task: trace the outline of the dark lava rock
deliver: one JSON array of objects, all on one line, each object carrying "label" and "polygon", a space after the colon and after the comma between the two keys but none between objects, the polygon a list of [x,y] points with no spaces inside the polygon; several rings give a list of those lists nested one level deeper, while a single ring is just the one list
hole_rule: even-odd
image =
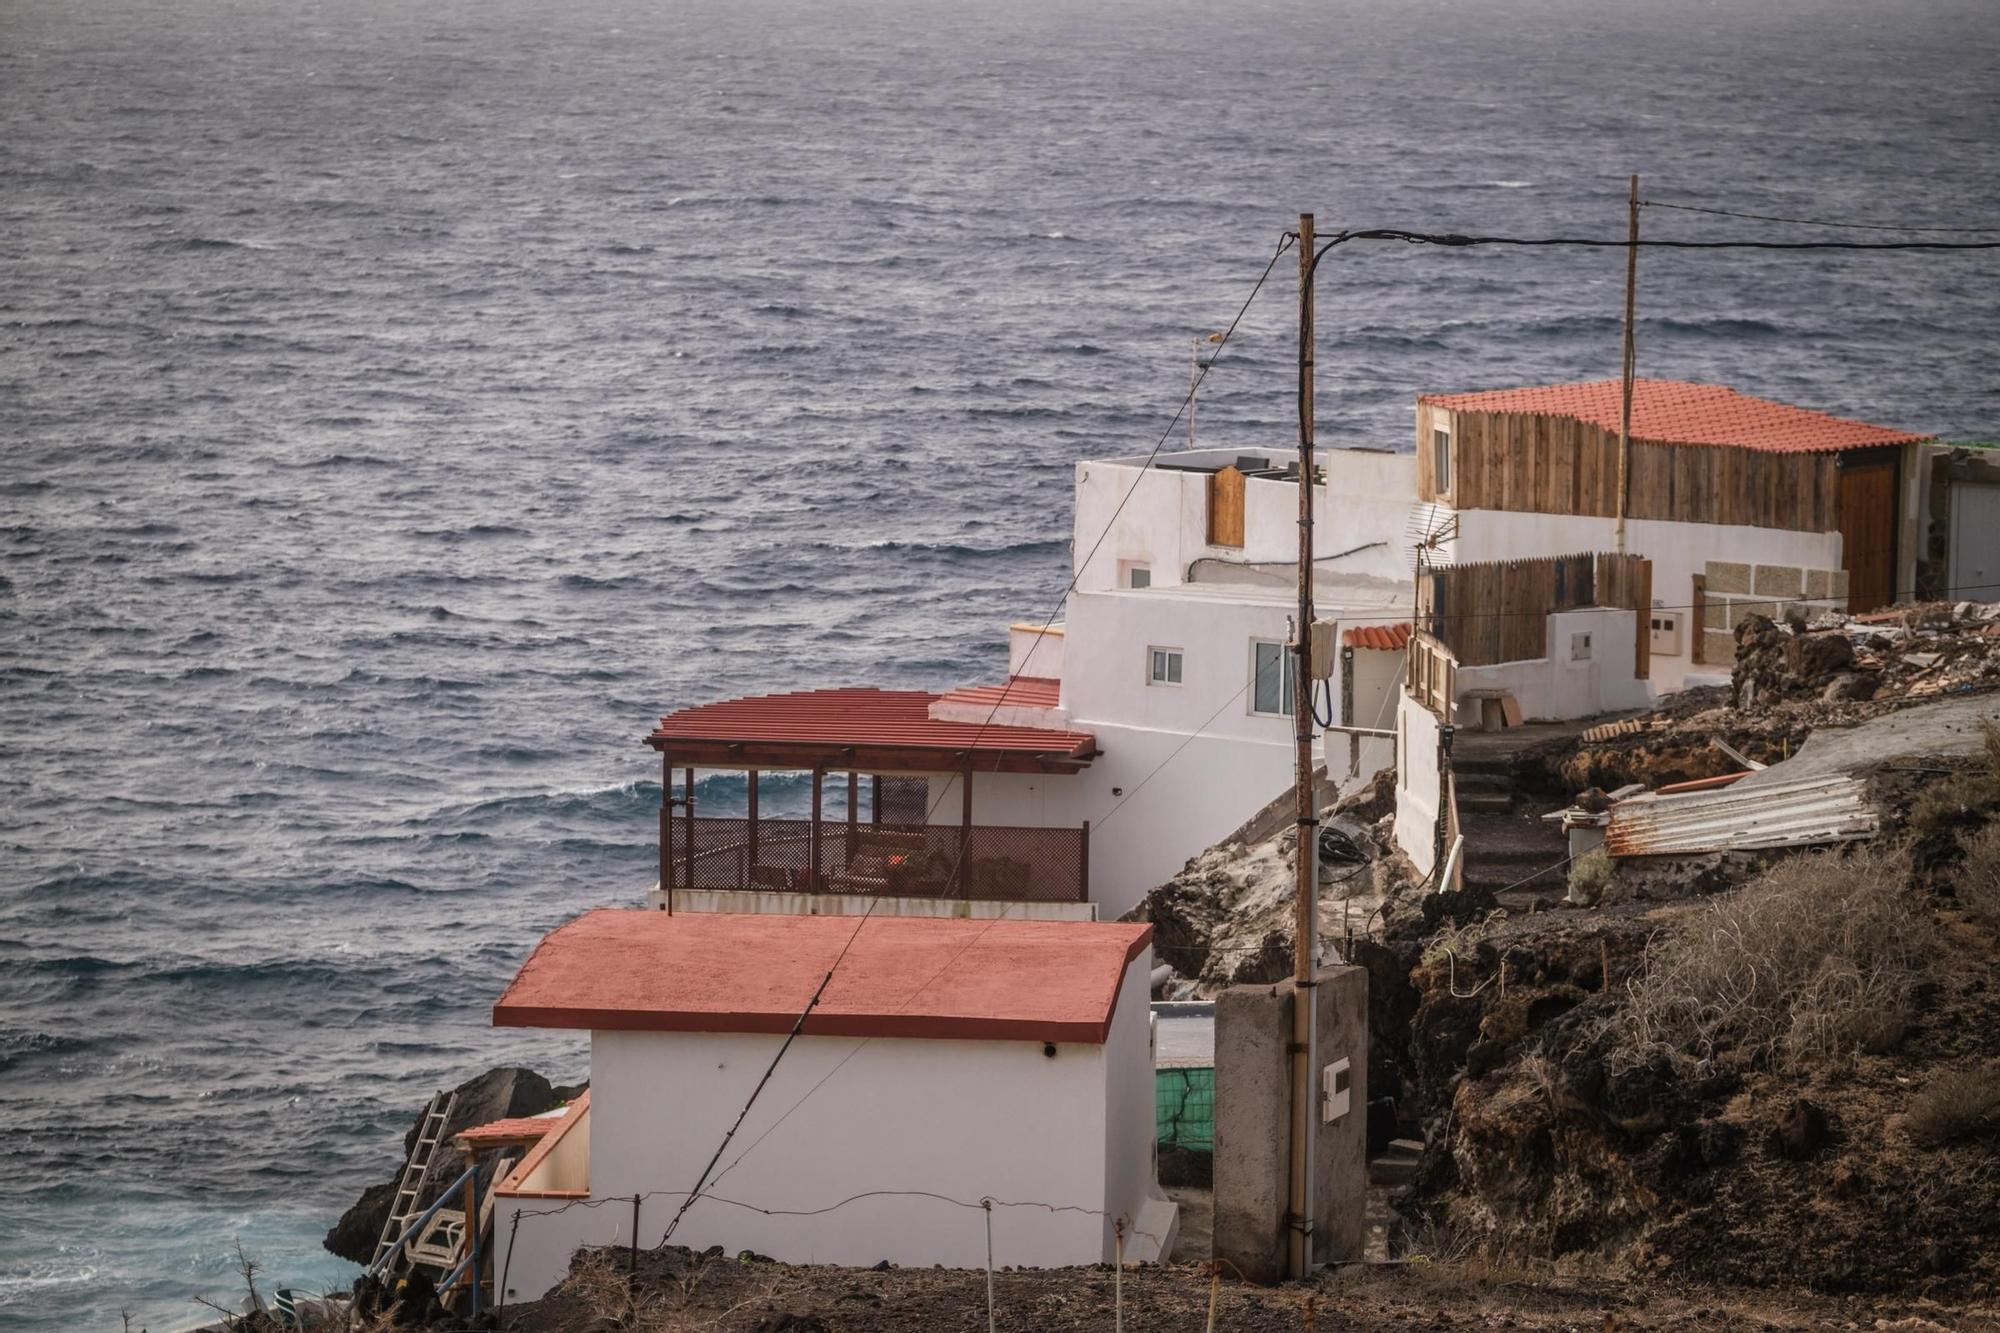
[{"label": "dark lava rock", "polygon": [[[433,1157],[421,1194],[427,1204],[463,1170],[463,1163],[449,1145],[450,1136],[497,1119],[537,1115],[562,1103],[546,1078],[526,1068],[496,1067],[458,1086],[456,1103],[446,1126],[446,1141]],[[368,1187],[327,1233],[322,1245],[332,1254],[362,1265],[371,1262],[395,1194],[395,1183],[420,1130],[424,1112],[420,1106],[403,1141],[403,1157],[385,1169],[386,1183]]]},{"label": "dark lava rock", "polygon": [[1809,1160],[1823,1150],[1832,1140],[1831,1125],[1825,1110],[1810,1100],[1799,1098],[1791,1102],[1768,1131],[1767,1142],[1773,1154],[1794,1161]]},{"label": "dark lava rock", "polygon": [[1834,677],[1827,683],[1821,694],[1822,702],[1864,701],[1873,698],[1880,688],[1880,679],[1876,675],[1857,672],[1845,672]]},{"label": "dark lava rock", "polygon": [[1843,631],[1795,635],[1785,645],[1787,667],[1792,675],[1804,681],[1816,681],[1850,669],[1854,662],[1853,644]]},{"label": "dark lava rock", "polygon": [[764,1316],[754,1327],[754,1333],[828,1333],[829,1325],[817,1315],[781,1312]]}]

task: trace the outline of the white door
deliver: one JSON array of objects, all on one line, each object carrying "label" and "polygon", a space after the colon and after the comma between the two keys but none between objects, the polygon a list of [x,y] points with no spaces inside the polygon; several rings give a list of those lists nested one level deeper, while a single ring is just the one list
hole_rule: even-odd
[{"label": "white door", "polygon": [[1951,484],[1950,551],[1947,600],[2000,601],[2000,484],[1957,482]]}]

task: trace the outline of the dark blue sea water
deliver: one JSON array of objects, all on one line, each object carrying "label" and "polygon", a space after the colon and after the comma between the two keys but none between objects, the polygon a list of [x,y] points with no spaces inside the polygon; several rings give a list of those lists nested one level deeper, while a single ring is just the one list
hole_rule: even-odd
[{"label": "dark blue sea water", "polygon": [[[2000,218],[1995,133],[2000,11],[1986,0],[1589,3],[1584,0],[1019,3],[437,0],[0,0],[0,1180],[0,1327],[114,1329],[122,1306],[159,1331],[195,1318],[194,1294],[224,1295],[237,1238],[282,1282],[339,1281],[316,1238],[362,1183],[382,1176],[422,1095],[502,1060],[580,1076],[581,1041],[487,1028],[487,1007],[538,934],[585,906],[634,902],[651,878],[657,788],[640,737],[661,710],[737,692],[842,682],[943,686],[999,674],[1005,620],[1046,612],[1066,573],[1073,460],[1150,447],[1184,387],[1189,338],[1223,325],[1301,207],[1337,225],[1619,235],[1628,171],[1654,196],[1766,212],[1959,223]],[[1950,436],[2000,433],[1993,258],[1646,254],[1641,270],[1641,372],[1698,378]],[[1320,320],[1322,438],[1402,444],[1415,392],[1616,374],[1621,255],[1355,248],[1328,262]],[[1204,393],[1205,439],[1286,441],[1293,270],[1283,265]],[[1651,212],[1655,235],[1826,234]]]}]

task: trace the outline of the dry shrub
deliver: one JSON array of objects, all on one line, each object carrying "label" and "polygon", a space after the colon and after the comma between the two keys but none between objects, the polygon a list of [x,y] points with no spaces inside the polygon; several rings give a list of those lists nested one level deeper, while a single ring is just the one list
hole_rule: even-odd
[{"label": "dry shrub", "polygon": [[2000,929],[2000,821],[1987,825],[1964,842],[1965,853],[1956,887],[1959,902],[1974,916],[1989,927]]},{"label": "dry shrub", "polygon": [[662,1301],[658,1293],[634,1285],[620,1259],[607,1249],[585,1250],[575,1258],[567,1283],[568,1290],[595,1328],[647,1329],[658,1321]]},{"label": "dry shrub", "polygon": [[1613,873],[1614,861],[1602,847],[1589,850],[1573,862],[1568,875],[1568,888],[1571,901],[1592,905],[1598,902]]},{"label": "dry shrub", "polygon": [[1779,863],[1742,888],[1708,901],[1648,954],[1643,972],[1630,983],[1628,1001],[1613,1020],[1613,1051],[1621,1065],[1640,1066],[1661,1053],[1707,1059],[1724,1051],[1789,1070],[1861,1050],[1885,1050],[1900,1040],[1912,1012],[1916,991],[1929,975],[1936,929],[1932,916],[1906,894],[1907,861],[1902,851],[1863,846],[1843,855],[1833,852],[1797,856]]},{"label": "dry shrub", "polygon": [[1905,1117],[1905,1126],[1912,1139],[1922,1146],[1935,1147],[2000,1131],[2000,1065],[1988,1064],[1949,1070],[1932,1077],[1912,1099]]},{"label": "dry shrub", "polygon": [[1908,818],[1911,829],[1920,835],[1988,819],[2000,814],[2000,726],[1989,720],[1980,722],[1982,734],[1982,750],[1978,763],[1924,789],[1911,804]]}]

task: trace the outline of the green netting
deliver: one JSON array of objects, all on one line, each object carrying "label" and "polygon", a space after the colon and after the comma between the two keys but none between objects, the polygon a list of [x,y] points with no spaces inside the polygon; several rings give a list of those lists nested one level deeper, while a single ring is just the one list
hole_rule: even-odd
[{"label": "green netting", "polygon": [[1164,1067],[1156,1069],[1156,1136],[1159,1144],[1207,1153],[1213,1151],[1213,1111],[1214,1071],[1212,1067]]}]

